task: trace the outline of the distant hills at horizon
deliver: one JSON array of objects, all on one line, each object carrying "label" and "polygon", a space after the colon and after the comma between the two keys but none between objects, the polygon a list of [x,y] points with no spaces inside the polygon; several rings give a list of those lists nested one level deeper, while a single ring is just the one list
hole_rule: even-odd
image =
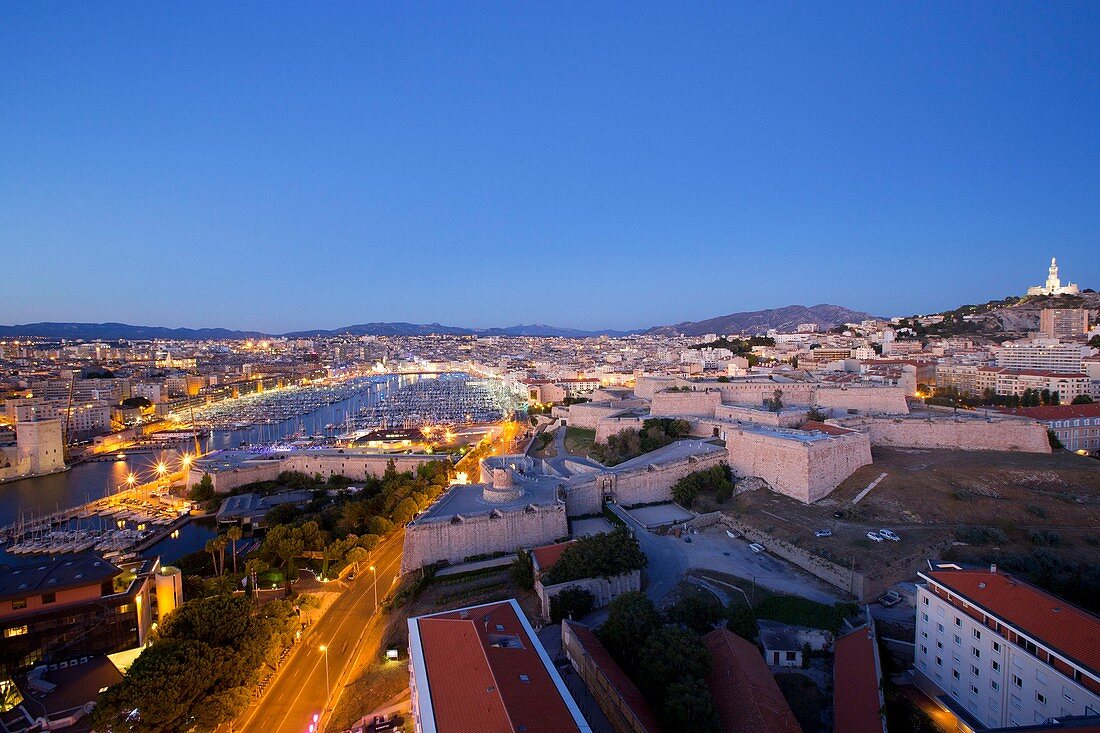
[{"label": "distant hills at horizon", "polygon": [[869,314],[837,305],[820,304],[812,306],[793,305],[780,308],[734,313],[705,320],[630,330],[584,330],[537,324],[478,329],[443,325],[438,323],[420,324],[401,322],[375,322],[351,325],[339,328],[295,331],[281,334],[219,328],[174,328],[155,326],[138,326],[114,322],[100,323],[46,322],[0,326],[0,338],[21,338],[32,337],[77,340],[221,340],[272,337],[306,338],[345,335],[402,336],[433,335],[518,336],[579,338],[603,336],[623,336],[637,334],[700,336],[706,334],[763,333],[770,329],[791,330],[801,323],[814,323],[824,330],[844,322],[856,322],[874,317]]}]

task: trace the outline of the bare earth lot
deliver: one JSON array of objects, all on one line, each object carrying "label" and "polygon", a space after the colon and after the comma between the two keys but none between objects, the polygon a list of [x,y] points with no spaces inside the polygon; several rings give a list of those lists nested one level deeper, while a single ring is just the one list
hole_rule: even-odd
[{"label": "bare earth lot", "polygon": [[[1065,453],[1047,455],[1004,452],[882,449],[873,449],[874,464],[860,469],[827,498],[810,507],[767,490],[745,493],[720,508],[778,537],[867,575],[872,590],[912,576],[927,558],[936,558],[949,549],[961,559],[967,559],[967,548],[951,547],[965,525],[989,527],[1004,533],[993,544],[998,551],[1029,553],[1038,547],[1064,560],[1094,565],[1100,562],[1100,462]],[[865,537],[868,531],[889,528],[901,536],[902,542],[875,543]],[[888,474],[855,506],[850,502],[882,473]],[[832,538],[814,538],[816,529],[832,530]],[[1048,532],[1057,537],[1047,543]]]}]

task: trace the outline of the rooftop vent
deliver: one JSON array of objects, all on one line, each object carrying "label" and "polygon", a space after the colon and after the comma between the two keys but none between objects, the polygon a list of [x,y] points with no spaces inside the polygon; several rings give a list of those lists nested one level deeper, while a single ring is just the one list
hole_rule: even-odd
[{"label": "rooftop vent", "polygon": [[520,674],[519,677],[520,682],[525,683],[529,683],[530,679],[528,675],[524,674]]},{"label": "rooftop vent", "polygon": [[992,574],[996,574],[997,572],[997,565],[995,564],[991,564],[990,567],[990,573]]},{"label": "rooftop vent", "polygon": [[1062,610],[1062,608],[1060,607],[1054,607],[1053,610],[1054,613],[1060,613]]},{"label": "rooftop vent", "polygon": [[984,582],[979,582],[978,584],[978,588],[981,589],[985,589],[986,587],[986,583]]}]

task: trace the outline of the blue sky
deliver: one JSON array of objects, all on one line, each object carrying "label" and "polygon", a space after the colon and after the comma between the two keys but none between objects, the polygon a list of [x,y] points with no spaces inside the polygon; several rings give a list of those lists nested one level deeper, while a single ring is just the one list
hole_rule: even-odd
[{"label": "blue sky", "polygon": [[0,294],[0,323],[60,320],[287,330],[393,320],[484,326],[539,322],[572,327],[638,327],[796,303],[831,302],[886,315],[925,312],[1017,293],[1042,280],[1051,255],[1082,288],[1100,286],[1100,3],[541,3],[4,3],[0,2],[0,237],[5,273]]}]

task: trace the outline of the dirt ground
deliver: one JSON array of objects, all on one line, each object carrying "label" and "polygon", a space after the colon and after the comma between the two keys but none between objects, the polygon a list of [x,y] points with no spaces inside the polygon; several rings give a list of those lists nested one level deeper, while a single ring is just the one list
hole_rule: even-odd
[{"label": "dirt ground", "polygon": [[[1006,541],[997,543],[1000,549],[1027,552],[1037,547],[1031,536],[1036,532],[1055,532],[1059,545],[1043,549],[1085,563],[1100,563],[1100,462],[1066,453],[1042,454],[974,451],[878,449],[872,450],[874,463],[860,469],[828,497],[810,507],[772,492],[756,491],[740,495],[720,508],[774,535],[839,564],[851,566],[868,577],[873,592],[911,576],[929,559],[935,559],[958,540],[960,528],[967,526],[990,526],[1004,533]],[[873,543],[865,533],[882,528],[891,529],[903,538],[898,542]],[[851,500],[884,472],[886,476],[855,506]],[[831,529],[833,537],[815,538],[814,530]]]}]

